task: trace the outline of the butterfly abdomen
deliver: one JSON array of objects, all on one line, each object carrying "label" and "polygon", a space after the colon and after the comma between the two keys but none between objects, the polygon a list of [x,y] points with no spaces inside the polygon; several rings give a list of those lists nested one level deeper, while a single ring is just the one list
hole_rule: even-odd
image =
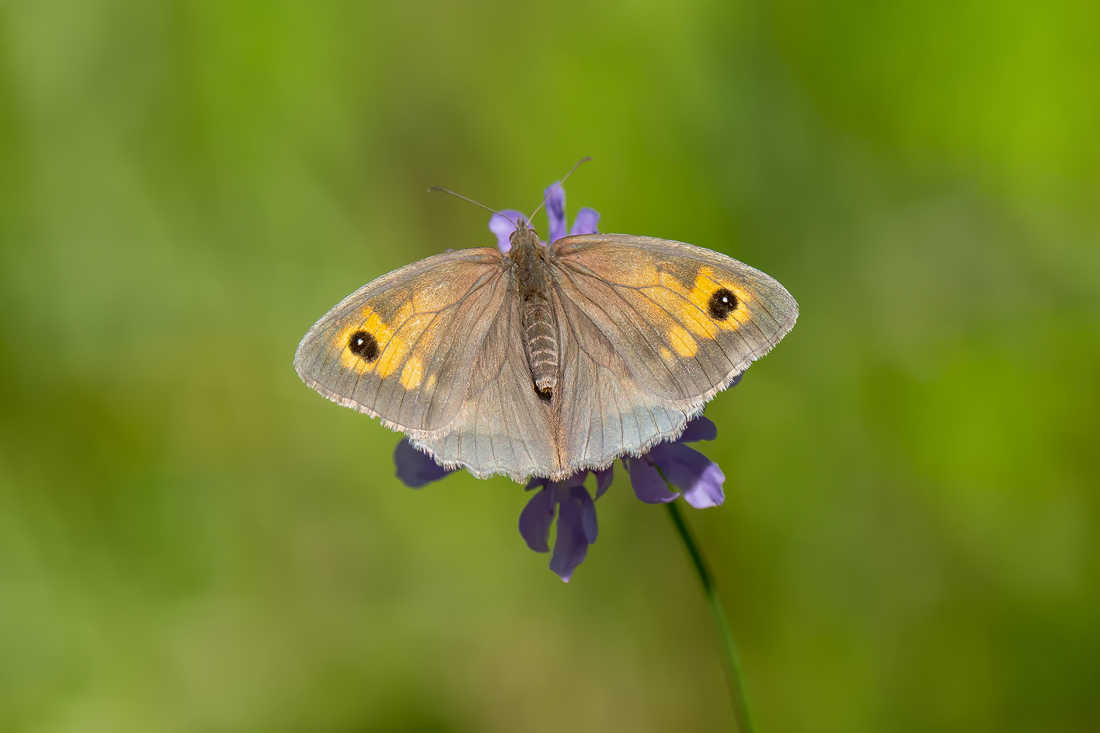
[{"label": "butterfly abdomen", "polygon": [[557,320],[547,294],[549,290],[549,272],[548,253],[535,234],[524,222],[520,222],[511,238],[512,248],[509,253],[516,291],[522,301],[521,320],[524,348],[535,391],[543,401],[550,401],[556,388],[560,362],[560,344]]},{"label": "butterfly abdomen", "polygon": [[556,387],[560,356],[559,342],[557,325],[551,304],[543,297],[535,296],[525,300],[522,311],[522,321],[525,350],[534,385],[541,399],[550,400]]}]

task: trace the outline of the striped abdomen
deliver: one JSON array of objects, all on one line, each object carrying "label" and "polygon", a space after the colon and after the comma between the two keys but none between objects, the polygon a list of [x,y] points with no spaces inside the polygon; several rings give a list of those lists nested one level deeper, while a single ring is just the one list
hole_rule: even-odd
[{"label": "striped abdomen", "polygon": [[555,388],[560,358],[558,333],[553,311],[549,302],[540,296],[536,296],[524,301],[522,312],[522,322],[526,355],[535,387],[543,399],[550,399]]}]

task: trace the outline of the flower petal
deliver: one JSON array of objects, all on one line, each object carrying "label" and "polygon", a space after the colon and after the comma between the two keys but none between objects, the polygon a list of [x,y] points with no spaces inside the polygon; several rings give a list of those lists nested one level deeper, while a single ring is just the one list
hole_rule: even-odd
[{"label": "flower petal", "polygon": [[623,458],[627,465],[632,486],[638,499],[646,503],[666,503],[674,500],[680,495],[669,491],[665,481],[646,457],[638,458]]},{"label": "flower petal", "polygon": [[725,477],[719,466],[701,453],[690,447],[677,443],[658,445],[648,456],[661,470],[670,483],[682,491],[686,501],[696,508],[706,508],[720,505],[724,500],[723,484]]},{"label": "flower petal", "polygon": [[589,472],[588,468],[572,474],[563,481],[555,483],[562,488],[575,487],[584,487]]},{"label": "flower petal", "polygon": [[581,486],[579,487],[574,487],[570,489],[570,500],[578,505],[581,510],[581,514],[583,533],[589,545],[596,541],[598,534],[597,517],[593,500],[585,487]]},{"label": "flower petal", "polygon": [[538,493],[534,495],[522,511],[519,520],[519,531],[529,548],[534,551],[544,553],[549,551],[548,543],[550,527],[554,517],[555,506],[553,489],[545,488]]},{"label": "flower petal", "polygon": [[394,460],[396,468],[395,475],[407,486],[411,488],[420,488],[432,482],[437,481],[452,473],[455,469],[447,469],[439,465],[429,456],[413,447],[407,439],[402,439],[397,445],[394,452]]},{"label": "flower petal", "polygon": [[723,486],[725,478],[724,473],[716,463],[711,462],[703,474],[693,487],[684,491],[683,495],[685,500],[696,509],[703,509],[721,505],[725,499]]},{"label": "flower petal", "polygon": [[514,210],[503,210],[492,215],[489,222],[489,229],[498,237],[498,246],[502,252],[506,253],[511,249],[510,237],[516,228],[516,222],[520,220],[527,222],[526,216],[521,212]]},{"label": "flower petal", "polygon": [[550,244],[566,235],[565,198],[565,192],[559,181],[544,189],[544,196],[545,206],[549,223],[549,240]]},{"label": "flower petal", "polygon": [[600,218],[600,214],[592,208],[584,207],[578,213],[570,230],[570,235],[591,234],[597,233],[597,225]]},{"label": "flower petal", "polygon": [[713,422],[704,416],[698,416],[689,422],[684,432],[676,442],[686,443],[687,442],[695,442],[701,440],[715,440],[717,433],[717,429]]},{"label": "flower petal", "polygon": [[525,487],[525,491],[530,491],[536,488],[544,488],[550,483],[548,478],[541,477],[532,477]]},{"label": "flower petal", "polygon": [[605,469],[593,471],[597,478],[597,482],[596,499],[599,499],[610,487],[613,481],[613,465]]},{"label": "flower petal", "polygon": [[581,564],[586,557],[588,545],[595,539],[596,532],[594,507],[591,499],[586,490],[574,487],[560,504],[556,536],[553,554],[550,564],[550,569],[561,577],[562,581],[568,582],[577,566]]}]

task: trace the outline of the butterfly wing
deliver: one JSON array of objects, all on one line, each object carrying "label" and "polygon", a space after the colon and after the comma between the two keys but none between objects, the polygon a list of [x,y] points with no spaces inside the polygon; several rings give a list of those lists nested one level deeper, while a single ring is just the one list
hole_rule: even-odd
[{"label": "butterfly wing", "polygon": [[641,387],[612,339],[605,335],[592,315],[592,306],[580,298],[557,293],[555,297],[561,312],[562,373],[559,383],[554,438],[563,456],[561,478],[584,468],[603,468],[625,453],[639,454],[655,443],[678,434],[689,419],[690,408],[652,395]]},{"label": "butterfly wing", "polygon": [[508,287],[502,305],[493,316],[491,325],[474,360],[468,381],[469,385],[462,407],[446,431],[411,440],[413,445],[425,451],[447,467],[463,466],[474,475],[482,478],[501,472],[518,481],[530,475],[563,477],[563,455],[554,437],[554,407],[539,399],[534,388],[523,345],[520,321],[520,301],[513,288]]},{"label": "butterfly wing", "polygon": [[305,383],[329,399],[381,419],[389,427],[402,430],[415,439],[445,432],[462,410],[473,370],[496,314],[502,308],[507,292],[504,260],[496,248],[476,248],[443,253],[396,270],[369,283],[340,302],[310,329],[299,345],[293,364]]},{"label": "butterfly wing", "polygon": [[686,423],[718,391],[726,387],[756,359],[764,355],[794,326],[798,304],[775,279],[725,255],[684,243],[645,237],[600,234],[568,237],[555,243],[554,287],[567,327],[562,328],[564,352],[559,433],[570,467],[602,466],[622,452],[639,453],[658,442],[678,436]]}]

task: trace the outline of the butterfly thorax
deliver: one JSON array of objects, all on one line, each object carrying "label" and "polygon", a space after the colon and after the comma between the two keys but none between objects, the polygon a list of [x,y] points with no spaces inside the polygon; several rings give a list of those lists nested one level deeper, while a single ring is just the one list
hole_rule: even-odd
[{"label": "butterfly thorax", "polygon": [[514,283],[521,301],[521,323],[524,347],[534,389],[543,401],[550,401],[556,388],[560,359],[560,344],[558,326],[550,299],[550,254],[547,248],[540,243],[535,232],[521,221],[511,239],[512,246],[509,254],[512,264]]}]

